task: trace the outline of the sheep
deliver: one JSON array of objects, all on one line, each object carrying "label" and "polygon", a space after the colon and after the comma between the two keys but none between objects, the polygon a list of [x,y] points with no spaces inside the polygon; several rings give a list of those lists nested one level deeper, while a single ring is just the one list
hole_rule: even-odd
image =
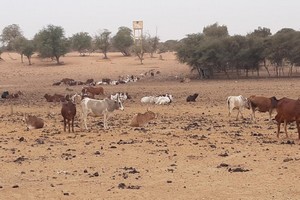
[{"label": "sheep", "polygon": [[25,113],[24,120],[26,124],[27,130],[38,129],[43,128],[44,124],[44,120],[41,118],[39,118],[33,115],[26,115]]},{"label": "sheep", "polygon": [[76,113],[76,107],[75,103],[70,100],[66,101],[68,102],[62,104],[61,113],[62,117],[63,115],[64,125],[64,130],[66,133],[66,126],[67,122],[68,124],[69,134],[70,132],[70,123],[72,120],[72,132],[74,132],[74,120]]},{"label": "sheep", "polygon": [[156,116],[154,112],[148,110],[147,112],[143,113],[144,114],[139,113],[135,115],[134,116],[130,124],[130,126],[135,127],[139,127],[143,126],[149,122],[151,120],[156,118]]},{"label": "sheep", "polygon": [[296,121],[297,128],[298,132],[298,137],[300,140],[300,100],[295,100],[287,98],[283,98],[278,101],[276,109],[277,111],[277,116],[276,114],[275,119],[278,123],[277,136],[277,138],[279,138],[280,128],[281,123],[284,123],[284,127],[286,136],[288,139],[287,128],[287,123],[289,123],[295,121]]},{"label": "sheep", "polygon": [[274,96],[269,98],[265,97],[252,95],[248,99],[250,102],[252,113],[251,117],[254,122],[256,121],[255,116],[255,111],[257,110],[260,112],[269,112],[269,123],[272,122],[272,113],[274,109],[275,111],[277,104],[278,100]]},{"label": "sheep", "polygon": [[195,101],[199,94],[197,93],[192,94],[194,95],[189,95],[186,100],[188,102],[195,102]]}]

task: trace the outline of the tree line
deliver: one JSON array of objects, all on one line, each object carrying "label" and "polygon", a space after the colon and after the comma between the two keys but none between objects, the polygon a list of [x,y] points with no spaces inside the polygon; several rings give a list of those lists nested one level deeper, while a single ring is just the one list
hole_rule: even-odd
[{"label": "tree line", "polygon": [[272,76],[270,70],[274,68],[274,73],[276,77],[285,75],[283,68],[288,70],[287,76],[293,76],[293,69],[300,66],[300,32],[289,28],[283,28],[273,35],[271,34],[270,29],[260,27],[245,36],[239,35],[230,36],[226,26],[221,26],[216,23],[215,24],[204,27],[202,33],[192,34],[188,35],[179,42],[177,49],[177,57],[180,62],[185,63],[190,66],[192,70],[196,70],[200,78],[213,78],[219,74],[228,78],[235,77],[239,78],[240,76],[248,77],[250,72],[255,73],[256,76],[260,76],[260,69],[263,68],[267,72],[268,76]]},{"label": "tree line", "polygon": [[[197,71],[200,78],[230,77],[248,77],[250,73],[260,77],[261,68],[271,77],[273,73],[277,77],[285,75],[292,76],[295,68],[296,70],[300,65],[300,32],[289,28],[284,28],[272,35],[270,29],[263,27],[259,27],[252,32],[244,36],[240,35],[229,36],[227,26],[214,24],[204,27],[202,33],[189,34],[184,38],[180,40],[168,40],[164,42],[160,42],[159,36],[152,37],[148,34],[144,35],[141,41],[134,42],[131,28],[125,27],[120,27],[114,37],[109,30],[105,29],[99,32],[92,37],[86,32],[81,32],[74,34],[69,38],[65,37],[64,29],[59,26],[49,25],[38,32],[31,41],[23,36],[21,28],[16,24],[9,25],[3,29],[0,38],[2,45],[0,48],[0,60],[2,51],[14,51],[19,53],[23,63],[23,56],[27,57],[30,66],[31,63],[31,57],[35,52],[42,58],[51,58],[60,64],[60,57],[71,51],[78,51],[80,56],[84,56],[93,52],[102,52],[104,60],[108,58],[107,53],[111,51],[119,51],[125,56],[137,55],[142,65],[145,53],[149,53],[152,58],[154,53],[162,53],[168,51],[175,52],[178,60],[182,63],[186,64],[193,70]],[[288,69],[287,74],[284,74],[284,69]]]},{"label": "tree line", "polygon": [[0,40],[3,44],[0,48],[0,59],[2,51],[15,51],[21,55],[21,60],[23,63],[23,56],[27,57],[29,65],[31,65],[31,58],[34,53],[38,53],[38,56],[42,58],[51,58],[56,61],[57,64],[60,64],[60,57],[71,51],[78,51],[80,56],[84,56],[93,52],[100,51],[103,55],[103,59],[108,59],[107,53],[110,51],[119,51],[125,56],[129,56],[133,53],[137,55],[142,63],[144,53],[148,53],[153,57],[153,53],[157,51],[159,42],[159,37],[151,37],[148,33],[142,38],[143,46],[136,45],[132,36],[132,30],[127,27],[119,27],[118,31],[115,36],[112,36],[110,31],[106,29],[100,31],[93,37],[86,32],[80,32],[73,35],[69,38],[65,37],[64,29],[59,26],[49,25],[41,30],[30,40],[23,36],[20,26],[15,23],[4,28],[0,36]]}]

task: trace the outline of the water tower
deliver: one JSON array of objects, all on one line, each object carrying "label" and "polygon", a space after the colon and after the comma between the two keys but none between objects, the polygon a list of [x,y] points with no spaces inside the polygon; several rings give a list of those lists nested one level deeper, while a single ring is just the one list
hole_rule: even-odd
[{"label": "water tower", "polygon": [[142,45],[143,31],[143,21],[133,21],[133,28],[134,42],[135,44],[140,46],[141,48],[141,54],[143,51]]}]

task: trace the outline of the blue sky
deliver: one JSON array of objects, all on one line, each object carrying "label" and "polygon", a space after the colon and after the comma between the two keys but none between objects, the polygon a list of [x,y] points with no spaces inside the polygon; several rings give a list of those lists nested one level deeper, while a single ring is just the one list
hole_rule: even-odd
[{"label": "blue sky", "polygon": [[244,35],[252,31],[260,26],[270,28],[272,33],[274,33],[283,28],[291,28],[300,31],[300,1],[298,0],[190,0],[149,0],[145,1],[131,0],[80,0],[16,0],[7,0],[1,2],[0,13],[0,32],[5,27],[11,24],[18,24],[27,38],[30,39],[38,32],[49,24],[63,27],[67,37],[71,36],[76,33],[84,31],[89,33],[93,37],[99,30],[107,29],[115,35],[119,27],[124,26],[132,28],[132,21],[141,20],[144,22],[144,32],[153,36],[157,35],[162,41],[173,39],[178,40],[183,38],[188,34],[202,32],[203,28],[216,22],[220,25],[227,25],[230,35],[240,34]]}]

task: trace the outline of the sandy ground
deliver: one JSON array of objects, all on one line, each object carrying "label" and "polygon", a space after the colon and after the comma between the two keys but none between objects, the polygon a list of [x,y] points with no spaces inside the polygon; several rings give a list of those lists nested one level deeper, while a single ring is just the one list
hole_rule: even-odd
[{"label": "sandy ground", "polygon": [[[276,139],[276,124],[268,124],[268,113],[257,113],[257,123],[251,123],[249,110],[244,111],[244,119],[235,120],[236,111],[229,119],[226,104],[226,96],[241,94],[245,96],[256,95],[297,98],[299,94],[300,79],[265,79],[201,81],[194,80],[188,83],[180,83],[178,77],[183,77],[190,74],[189,68],[177,61],[172,53],[163,54],[164,61],[157,57],[144,59],[144,65],[140,65],[138,60],[133,57],[124,57],[116,53],[109,54],[110,60],[102,60],[99,54],[79,58],[75,52],[60,59],[66,64],[58,66],[46,59],[40,60],[34,57],[32,67],[21,63],[18,55],[5,53],[1,56],[6,60],[0,62],[0,91],[7,90],[11,92],[21,91],[25,94],[16,100],[4,100],[0,102],[0,199],[183,199],[300,199],[300,144],[296,130],[295,124],[291,124],[288,130],[290,137],[286,139],[283,133]],[[51,86],[54,82],[67,78],[84,81],[90,78],[97,80],[104,78],[118,78],[118,76],[137,75],[152,70],[161,72],[153,77],[146,77],[135,83],[124,84],[115,86],[103,86],[107,95],[120,91],[129,93],[134,99],[124,101],[125,111],[115,111],[109,122],[110,129],[103,130],[102,117],[88,117],[89,131],[80,131],[81,121],[76,117],[75,133],[64,132],[61,113],[61,103],[47,103],[43,97],[45,93],[67,94],[66,87],[78,93],[82,86]],[[172,93],[175,100],[171,105],[141,105],[140,97],[155,94]],[[158,117],[143,128],[134,128],[129,126],[130,121],[135,113],[145,112],[149,107]],[[29,113],[42,117],[45,121],[45,128],[27,131],[22,120],[24,113]],[[186,103],[186,97],[196,92],[200,95],[195,103]]]}]

